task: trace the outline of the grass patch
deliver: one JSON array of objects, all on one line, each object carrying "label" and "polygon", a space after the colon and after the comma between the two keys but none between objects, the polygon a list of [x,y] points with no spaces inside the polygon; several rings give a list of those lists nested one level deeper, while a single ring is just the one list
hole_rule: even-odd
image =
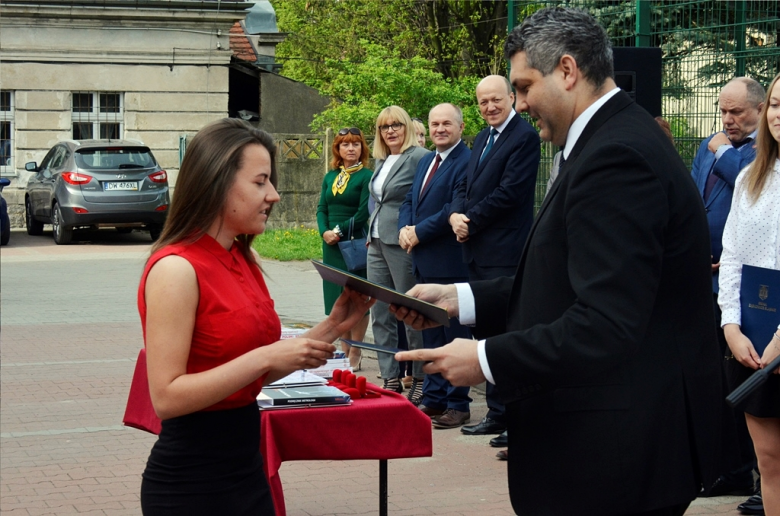
[{"label": "grass patch", "polygon": [[266,230],[263,234],[257,236],[252,244],[261,257],[282,261],[297,261],[313,259],[322,260],[322,239],[316,229],[306,229],[302,226],[298,228]]}]

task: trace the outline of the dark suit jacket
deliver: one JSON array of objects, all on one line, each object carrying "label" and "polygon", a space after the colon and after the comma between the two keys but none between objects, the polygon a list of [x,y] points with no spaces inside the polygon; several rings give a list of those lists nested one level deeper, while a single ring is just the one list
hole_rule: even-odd
[{"label": "dark suit jacket", "polygon": [[540,139],[531,125],[516,114],[483,161],[478,162],[489,136],[489,128],[482,131],[476,137],[466,173],[466,179],[457,187],[449,213],[464,213],[469,219],[469,240],[463,244],[463,258],[467,264],[473,261],[480,267],[516,267],[533,219],[533,208],[536,178],[540,159]]},{"label": "dark suit jacket", "polygon": [[422,196],[420,197],[424,177],[437,153],[433,152],[420,159],[411,189],[400,209],[398,226],[399,230],[406,225],[414,225],[419,244],[412,249],[413,271],[418,278],[461,278],[464,282],[468,277],[468,270],[463,262],[461,248],[449,223],[450,205],[455,187],[463,180],[471,152],[461,140],[440,165]]},{"label": "dark suit jacket", "polygon": [[[744,145],[738,149],[733,148],[726,151],[716,163],[715,154],[709,151],[708,144],[714,135],[704,140],[701,144],[692,164],[692,177],[702,198],[707,180],[711,170],[719,178],[705,203],[711,242],[711,253],[714,262],[719,262],[722,251],[722,234],[730,210],[736,178],[741,170],[755,159],[756,151],[752,142]],[[718,271],[712,275],[712,286],[713,292],[718,293]]]},{"label": "dark suit jacket", "polygon": [[700,198],[679,155],[651,117],[620,91],[593,116],[564,164],[533,225],[513,283],[497,280],[471,283],[475,297],[478,335],[487,336],[486,353],[491,371],[506,404],[509,429],[509,483],[513,509],[523,515],[616,515],[647,511],[690,501],[697,496],[702,479],[709,485],[716,479],[713,457],[719,449],[720,373],[710,286],[710,257],[706,218]]}]

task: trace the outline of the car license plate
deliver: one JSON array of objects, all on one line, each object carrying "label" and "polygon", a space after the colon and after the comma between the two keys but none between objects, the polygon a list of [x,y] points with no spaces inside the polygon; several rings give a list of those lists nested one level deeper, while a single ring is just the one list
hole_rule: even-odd
[{"label": "car license plate", "polygon": [[104,182],[103,184],[105,192],[106,191],[118,190],[123,191],[138,191],[138,182]]}]

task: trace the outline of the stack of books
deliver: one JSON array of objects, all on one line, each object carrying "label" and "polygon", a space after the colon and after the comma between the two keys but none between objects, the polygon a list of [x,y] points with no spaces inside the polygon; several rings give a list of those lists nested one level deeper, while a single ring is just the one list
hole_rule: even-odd
[{"label": "stack of books", "polygon": [[351,402],[350,396],[339,389],[335,387],[324,385],[311,386],[274,388],[265,387],[257,397],[258,407],[263,410],[332,406],[348,406]]}]

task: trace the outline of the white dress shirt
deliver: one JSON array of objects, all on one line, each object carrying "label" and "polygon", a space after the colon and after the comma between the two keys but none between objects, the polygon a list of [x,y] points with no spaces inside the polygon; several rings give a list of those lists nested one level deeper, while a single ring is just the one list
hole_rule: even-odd
[{"label": "white dress shirt", "polygon": [[772,269],[780,269],[780,159],[777,159],[760,195],[754,203],[748,195],[745,181],[746,173],[749,166],[742,170],[736,180],[731,209],[726,222],[722,238],[723,250],[720,263],[718,303],[722,311],[721,325],[741,323],[740,291],[742,264]]}]

